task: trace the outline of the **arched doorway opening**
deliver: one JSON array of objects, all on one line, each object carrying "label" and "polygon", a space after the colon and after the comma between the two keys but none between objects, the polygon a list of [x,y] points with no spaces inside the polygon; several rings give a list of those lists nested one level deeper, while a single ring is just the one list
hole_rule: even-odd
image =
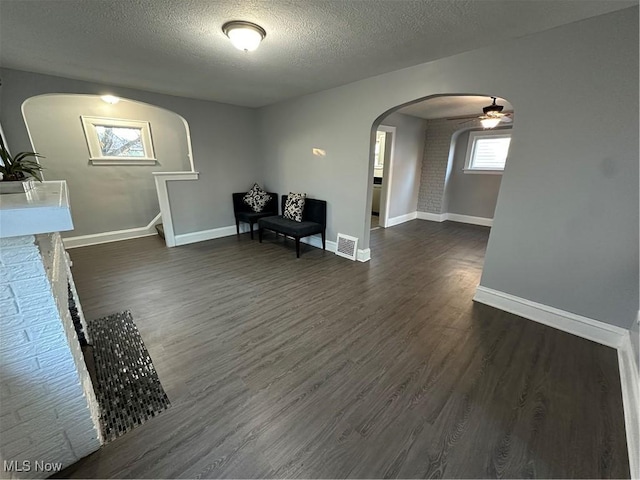
[{"label": "arched doorway opening", "polygon": [[194,171],[190,131],[187,121],[179,114],[161,107],[130,99],[86,94],[43,94],[26,99],[22,106],[23,117],[33,149],[48,158],[43,163],[46,180],[66,180],[73,206],[74,231],[64,235],[66,248],[156,234],[156,225],[170,221],[167,215],[162,215],[154,174]]},{"label": "arched doorway opening", "polygon": [[[451,94],[426,97],[393,108],[385,112],[374,121],[371,129],[370,182],[373,191],[371,197],[371,228],[386,228],[415,219],[435,221],[454,221],[491,226],[495,212],[502,174],[506,166],[515,110],[508,100],[498,96],[495,100],[496,105],[503,107],[493,128],[484,128],[481,117],[488,115],[482,109],[493,104],[492,95],[468,94]],[[379,204],[377,226],[375,211]],[[384,144],[384,155],[379,152]]]}]

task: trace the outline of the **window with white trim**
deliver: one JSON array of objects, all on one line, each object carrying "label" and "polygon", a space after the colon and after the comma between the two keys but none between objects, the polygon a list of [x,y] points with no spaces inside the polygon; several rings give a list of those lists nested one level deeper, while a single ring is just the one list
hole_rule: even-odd
[{"label": "window with white trim", "polygon": [[158,162],[155,157],[149,122],[136,120],[128,120],[87,116],[81,116],[82,122],[92,164],[97,165],[154,165]]},{"label": "window with white trim", "polygon": [[486,173],[501,174],[504,169],[508,155],[511,138],[511,133],[503,131],[474,131],[470,133],[468,143],[464,171],[466,173]]}]

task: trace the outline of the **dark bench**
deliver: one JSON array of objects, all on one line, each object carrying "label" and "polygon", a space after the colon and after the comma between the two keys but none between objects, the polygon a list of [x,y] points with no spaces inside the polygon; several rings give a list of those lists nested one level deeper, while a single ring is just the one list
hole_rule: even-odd
[{"label": "dark bench", "polygon": [[253,211],[253,209],[243,201],[243,197],[246,195],[246,191],[241,193],[232,193],[233,205],[237,231],[238,235],[240,233],[239,228],[239,223],[242,221],[250,224],[250,231],[251,239],[253,239],[253,226],[260,218],[272,216],[278,214],[278,193],[266,192],[271,195],[271,199],[265,206],[262,212],[257,213]]},{"label": "dark bench", "polygon": [[[287,218],[281,215],[260,218],[258,221],[259,231],[259,241],[262,243],[263,231],[268,230],[294,238],[296,243],[296,254],[299,259],[300,253],[300,239],[315,234],[321,234],[323,251],[326,247],[326,201],[314,199],[306,198],[303,214],[302,222],[298,222]],[[283,195],[281,199],[281,208],[284,213],[284,208],[288,195]]]}]

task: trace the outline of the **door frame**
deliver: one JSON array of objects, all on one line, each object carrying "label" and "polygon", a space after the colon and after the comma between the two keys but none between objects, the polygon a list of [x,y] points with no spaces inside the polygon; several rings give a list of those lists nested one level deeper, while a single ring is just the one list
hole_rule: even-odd
[{"label": "door frame", "polygon": [[[381,125],[377,127],[376,131],[384,131],[387,135],[385,139],[385,160],[383,170],[383,178],[381,188],[380,208],[379,217],[379,225],[384,228],[388,227],[389,215],[389,205],[392,191],[391,187],[393,170],[393,163],[395,151],[396,131],[396,126]],[[387,151],[390,151],[387,159]]]}]

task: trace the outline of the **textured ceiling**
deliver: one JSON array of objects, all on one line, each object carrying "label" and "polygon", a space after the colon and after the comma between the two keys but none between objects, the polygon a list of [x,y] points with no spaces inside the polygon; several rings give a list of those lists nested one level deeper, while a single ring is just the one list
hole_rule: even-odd
[{"label": "textured ceiling", "polygon": [[[6,67],[136,88],[176,95],[256,107],[474,49],[637,4],[637,0],[283,0],[0,0],[0,64]],[[221,31],[222,24],[233,19],[249,20],[266,28],[267,36],[258,51],[247,53],[236,50]]]},{"label": "textured ceiling", "polygon": [[[398,110],[398,113],[409,115],[425,119],[437,119],[451,117],[474,116],[479,116],[483,114],[482,108],[492,103],[491,97],[483,96],[459,95],[461,96],[443,96],[431,98],[427,100],[413,104]],[[513,106],[505,99],[498,97],[495,102],[504,107],[503,112],[513,112]]]}]

